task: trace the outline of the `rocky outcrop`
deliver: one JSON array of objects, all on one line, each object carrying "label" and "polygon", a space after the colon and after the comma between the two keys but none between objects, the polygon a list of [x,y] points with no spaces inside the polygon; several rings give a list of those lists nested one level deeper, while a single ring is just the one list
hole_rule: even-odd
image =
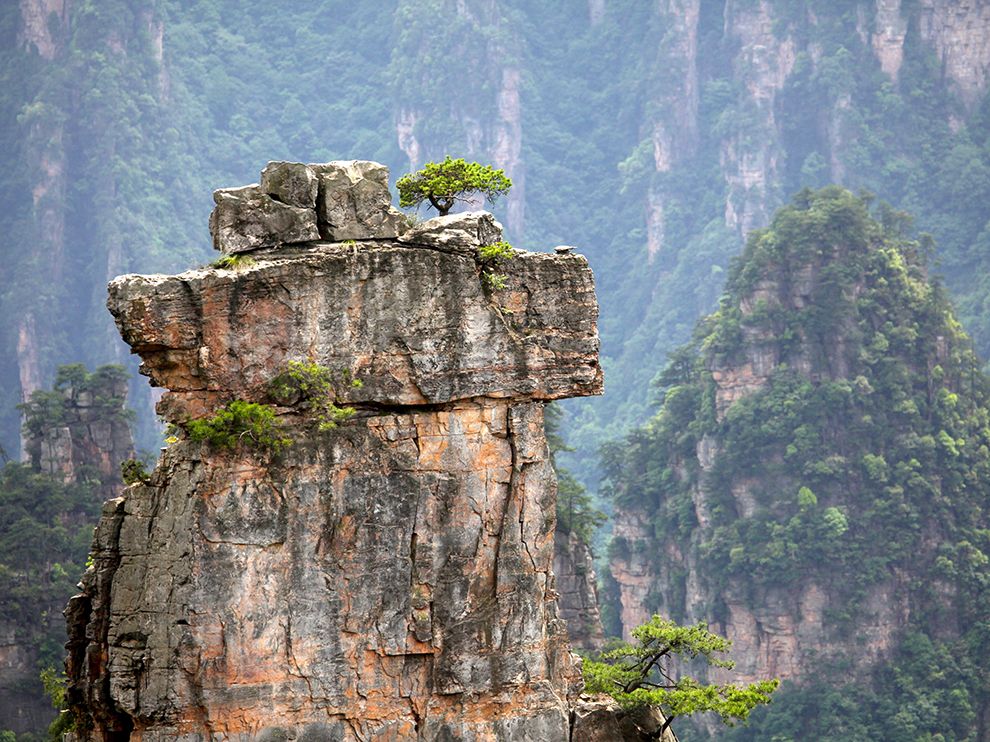
[{"label": "rocky outcrop", "polygon": [[[90,374],[82,373],[75,379],[56,386],[55,392],[47,393],[57,395],[58,412],[46,422],[39,419],[25,426],[25,457],[35,469],[67,483],[89,480],[96,474],[100,482],[98,493],[101,501],[118,495],[121,487],[120,461],[134,457],[134,446],[130,430],[127,406],[128,374],[121,367],[105,366]],[[34,399],[27,407],[29,422],[33,416]],[[51,403],[37,402],[42,409]]]},{"label": "rocky outcrop", "polygon": [[23,627],[14,622],[0,619],[0,729],[20,733],[28,733],[46,728],[53,714],[50,702],[42,697],[37,687],[38,667],[38,655],[35,649],[29,642],[25,641]]},{"label": "rocky outcrop", "polygon": [[939,58],[944,74],[966,105],[971,107],[978,102],[987,87],[987,81],[990,74],[990,5],[980,0],[924,0],[920,3],[919,26],[920,35],[931,44]]},{"label": "rocky outcrop", "polygon": [[[666,70],[677,70],[680,74],[671,77],[669,87],[656,106],[656,118],[652,125],[651,140],[654,167],[657,173],[669,173],[675,164],[693,155],[698,143],[698,115],[699,93],[698,62],[698,27],[700,0],[664,0],[659,9],[666,32],[657,47],[662,50],[660,63]],[[646,206],[647,250],[650,261],[654,260],[665,246],[667,210],[666,204],[671,195],[667,189],[654,185],[649,189]]]},{"label": "rocky outcrop", "polygon": [[403,215],[392,207],[388,186],[388,170],[383,165],[366,161],[340,161],[308,166],[301,163],[270,162],[261,173],[260,184],[231,189],[220,189],[214,192],[215,208],[209,220],[215,249],[227,254],[243,253],[264,247],[273,247],[320,240],[395,239],[406,224]]},{"label": "rocky outcrop", "polygon": [[[102,501],[119,495],[122,488],[120,462],[135,455],[126,404],[128,374],[120,367],[104,366],[88,374],[81,365],[61,367],[54,389],[37,391],[21,409],[25,444],[23,469],[12,463],[0,481],[6,504],[0,538],[7,544],[17,539],[22,545],[5,552],[0,560],[0,679],[0,729],[26,735],[41,733],[56,714],[39,681],[39,669],[52,664],[50,650],[65,642],[64,626],[58,616],[85,561],[84,540],[70,546],[73,537],[85,539],[92,532],[92,514]],[[41,537],[44,551],[36,551],[19,540],[28,539],[35,545]]]},{"label": "rocky outcrop", "polygon": [[613,534],[613,548],[609,566],[610,572],[618,587],[620,621],[623,629],[623,637],[627,642],[632,640],[631,630],[649,621],[651,614],[651,592],[655,590],[660,577],[655,573],[653,557],[641,547],[634,550],[635,545],[652,541],[647,514],[632,510],[620,510],[616,513]]},{"label": "rocky outcrop", "polygon": [[[271,403],[270,382],[294,361],[314,363],[360,382],[338,385],[336,402],[354,407],[355,415],[332,431],[319,433],[306,409],[288,404],[276,408],[288,446],[276,454],[252,449],[217,450],[183,435],[165,451],[151,479],[107,504],[94,545],[94,565],[67,611],[70,629],[70,697],[81,724],[77,739],[424,739],[568,739],[569,701],[579,677],[556,606],[552,571],[555,483],[543,429],[543,401],[601,392],[594,286],[584,258],[519,252],[506,268],[507,286],[496,292],[482,284],[477,256],[456,240],[452,246],[431,229],[421,245],[415,239],[276,245],[251,252],[252,261],[232,269],[199,269],[176,276],[124,276],[111,283],[109,308],[152,383],[168,388],[158,410],[178,426],[207,417],[231,399]],[[453,234],[497,226],[488,216],[468,215],[443,222]],[[368,222],[391,213],[386,203]],[[378,188],[358,180],[355,192]]]},{"label": "rocky outcrop", "polygon": [[[896,656],[909,630],[922,630],[939,637],[957,637],[982,609],[962,608],[967,590],[947,576],[939,550],[953,542],[958,517],[971,517],[978,528],[986,521],[983,493],[969,501],[970,490],[986,486],[962,458],[979,449],[982,432],[969,423],[986,415],[986,396],[966,377],[980,368],[946,301],[939,297],[911,243],[898,243],[870,216],[865,202],[831,186],[780,212],[763,239],[751,241],[736,268],[719,311],[702,322],[694,345],[681,350],[665,375],[669,395],[659,416],[627,440],[629,455],[609,472],[617,503],[610,561],[625,636],[656,612],[682,623],[705,621],[731,640],[735,672],[708,671],[708,680],[752,682],[769,677],[812,683],[823,666],[841,666],[853,678],[864,678]],[[945,398],[968,412],[951,419],[925,416]],[[949,451],[946,457],[924,463],[914,441]],[[893,526],[889,511],[898,508],[911,515]],[[840,226],[846,218],[860,223],[857,231],[843,233]],[[946,511],[935,513],[939,497]]]},{"label": "rocky outcrop", "polygon": [[677,737],[668,726],[659,737],[657,734],[666,719],[656,708],[644,709],[622,710],[614,700],[606,696],[592,696],[582,695],[575,705],[572,723],[572,739],[576,742],[616,742],[621,739],[630,742],[647,742],[652,739],[661,742],[677,742]]},{"label": "rocky outcrop", "polygon": [[725,224],[743,236],[753,229],[764,225],[777,201],[776,187],[782,156],[775,110],[777,96],[784,86],[794,67],[797,51],[795,43],[788,33],[775,29],[776,19],[772,3],[767,0],[752,3],[727,0],[725,14],[726,36],[739,45],[739,51],[732,62],[735,76],[745,87],[744,111],[748,114],[749,124],[740,126],[721,142],[720,162],[728,189],[725,208]]},{"label": "rocky outcrop", "polygon": [[476,255],[478,247],[500,241],[502,232],[501,226],[490,213],[480,211],[476,211],[435,217],[413,226],[399,240],[404,243],[472,256]]},{"label": "rocky outcrop", "polygon": [[597,584],[592,553],[587,543],[576,533],[563,531],[558,527],[555,537],[553,565],[556,582],[556,590],[559,596],[560,616],[566,622],[568,636],[573,647],[589,652],[601,650],[606,640],[600,613]]}]

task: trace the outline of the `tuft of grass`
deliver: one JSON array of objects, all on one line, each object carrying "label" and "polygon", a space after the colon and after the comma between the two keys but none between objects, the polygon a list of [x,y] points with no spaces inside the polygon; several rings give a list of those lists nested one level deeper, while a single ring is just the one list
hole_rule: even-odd
[{"label": "tuft of grass", "polygon": [[487,271],[483,271],[481,276],[485,286],[492,291],[500,291],[506,288],[507,284],[507,276],[504,274]]},{"label": "tuft of grass", "polygon": [[209,264],[214,268],[228,270],[237,270],[246,268],[254,265],[256,261],[248,255],[242,254],[233,254],[229,255],[224,255]]},{"label": "tuft of grass", "polygon": [[513,258],[516,252],[509,242],[504,241],[500,241],[495,243],[484,245],[478,248],[478,253],[481,260],[486,263],[497,263],[502,260],[507,260]]}]

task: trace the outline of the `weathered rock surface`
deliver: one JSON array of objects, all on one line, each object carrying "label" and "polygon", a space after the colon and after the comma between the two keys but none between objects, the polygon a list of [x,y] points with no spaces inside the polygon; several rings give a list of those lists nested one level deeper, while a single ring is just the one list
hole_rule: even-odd
[{"label": "weathered rock surface", "polygon": [[498,242],[502,237],[502,227],[489,212],[474,211],[435,217],[412,227],[400,238],[401,242],[471,256],[475,255],[478,247]]},{"label": "weathered rock surface", "polygon": [[593,280],[584,258],[520,252],[507,270],[508,287],[489,300],[472,257],[382,242],[377,247],[318,244],[308,248],[283,248],[255,255],[256,263],[236,271],[201,269],[174,276],[126,276],[111,282],[109,304],[125,340],[142,356],[142,372],[169,389],[158,409],[168,420],[177,422],[206,413],[236,393],[246,399],[260,401],[271,378],[290,361],[310,359],[333,369],[346,369],[364,381],[362,387],[340,390],[344,401],[354,404],[399,405],[441,404],[474,397],[550,399],[600,393],[602,378],[597,359]]},{"label": "weathered rock surface", "polygon": [[555,537],[555,547],[553,565],[559,602],[560,616],[566,622],[568,636],[572,645],[577,648],[588,651],[601,650],[604,644],[605,636],[600,613],[594,563],[590,548],[578,534],[563,532],[558,528]]},{"label": "weathered rock surface", "polygon": [[58,390],[62,397],[61,412],[58,422],[28,431],[25,437],[25,456],[34,469],[67,482],[92,481],[95,472],[100,482],[99,501],[118,495],[121,485],[120,462],[134,456],[134,447],[128,422],[126,373],[121,370],[120,374],[91,375],[84,387],[71,383]]},{"label": "weathered rock surface", "polygon": [[339,161],[310,166],[319,176],[319,193],[317,206],[320,230],[324,239],[335,241],[373,239],[391,239],[397,237],[405,228],[406,220],[403,214],[391,206],[391,197],[388,187],[388,168],[376,162],[355,160],[351,161]]},{"label": "weathered rock surface", "polygon": [[177,276],[124,276],[111,283],[109,307],[152,383],[168,387],[160,411],[174,423],[205,416],[233,398],[265,402],[267,384],[292,361],[309,361],[354,374],[364,384],[340,390],[340,401],[356,406],[357,415],[330,433],[320,433],[302,410],[279,408],[291,445],[276,456],[242,448],[223,453],[185,438],[166,450],[149,484],[137,484],[106,507],[94,545],[94,565],[67,611],[70,629],[70,697],[81,722],[80,740],[124,739],[161,740],[568,740],[571,697],[580,678],[556,606],[552,569],[556,485],[544,435],[543,400],[601,392],[592,273],[582,258],[523,253],[513,258],[505,291],[485,292],[473,256],[387,242],[315,245],[256,251],[253,264],[241,270],[202,269]]},{"label": "weathered rock surface", "polygon": [[260,186],[262,192],[283,203],[293,206],[314,209],[318,193],[319,179],[314,169],[301,163],[274,161],[268,163],[261,173]]},{"label": "weathered rock surface", "polygon": [[[545,454],[540,403],[466,401],[446,408],[403,414],[381,413],[344,426],[325,440],[307,440],[305,429],[291,429],[297,441],[274,465],[245,454],[218,457],[188,442],[168,450],[150,486],[131,488],[124,499],[108,503],[85,592],[72,606],[74,671],[99,667],[79,688],[96,730],[128,729],[146,739],[195,739],[206,733],[240,740],[324,728],[325,739],[480,738],[509,740],[511,728],[525,729],[530,739],[567,739],[567,694],[575,670],[549,588],[553,542],[546,514],[553,512],[552,472]],[[88,632],[104,640],[84,642]]]},{"label": "weathered rock surface", "polygon": [[214,192],[215,207],[210,218],[210,230],[213,237],[214,248],[226,254],[234,254],[287,243],[294,243],[319,240],[315,210],[291,205],[276,200],[262,191],[261,186],[253,185],[234,189],[221,189]]},{"label": "weathered rock surface", "polygon": [[582,694],[575,704],[572,718],[571,741],[576,742],[647,742],[652,739],[662,742],[677,742],[677,737],[670,728],[664,730],[661,736],[657,737],[656,733],[662,726],[665,720],[662,714],[656,709],[646,709],[630,711],[623,711],[613,699],[604,695],[591,696]]},{"label": "weathered rock surface", "polygon": [[214,191],[216,206],[210,218],[210,228],[215,248],[225,254],[233,254],[274,247],[320,240],[338,241],[395,238],[405,229],[406,217],[392,206],[388,185],[388,169],[379,163],[356,160],[313,164],[270,161],[261,173],[260,184]]}]

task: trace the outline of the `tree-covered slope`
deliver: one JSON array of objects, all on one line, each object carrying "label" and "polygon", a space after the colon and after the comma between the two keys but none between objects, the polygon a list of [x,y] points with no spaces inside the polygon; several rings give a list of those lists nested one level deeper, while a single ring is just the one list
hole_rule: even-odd
[{"label": "tree-covered slope", "polygon": [[53,389],[36,391],[24,406],[28,462],[3,462],[0,474],[0,636],[3,642],[0,669],[0,740],[16,732],[19,742],[37,741],[56,714],[43,692],[39,672],[49,668],[61,676],[67,634],[62,613],[83,572],[102,502],[121,491],[120,461],[134,455],[128,423],[131,416],[125,406],[127,373],[120,366],[103,366],[90,373],[79,364],[59,368]]},{"label": "tree-covered slope", "polygon": [[[990,386],[940,284],[929,277],[925,259],[931,243],[906,237],[907,216],[835,187],[803,192],[777,213],[768,229],[755,231],[731,271],[719,309],[699,324],[693,342],[677,351],[660,380],[664,400],[654,420],[607,450],[607,470],[617,512],[610,567],[620,595],[625,632],[652,611],[689,621],[708,619],[734,641],[733,653],[743,677],[781,676],[798,684],[775,702],[765,729],[791,727],[780,739],[814,739],[810,730],[826,730],[833,697],[800,690],[828,671],[867,691],[848,739],[920,739],[952,729],[951,739],[983,739],[988,710],[986,640],[990,633]],[[870,721],[871,715],[914,702],[923,694],[931,711],[871,736],[894,718]],[[928,683],[910,677],[921,656],[944,658]],[[766,739],[750,731],[739,738]]]}]

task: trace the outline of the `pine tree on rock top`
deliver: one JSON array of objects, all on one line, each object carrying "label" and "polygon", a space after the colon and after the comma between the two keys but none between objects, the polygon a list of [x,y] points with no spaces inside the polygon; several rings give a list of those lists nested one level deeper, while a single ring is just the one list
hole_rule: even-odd
[{"label": "pine tree on rock top", "polygon": [[396,185],[400,195],[400,207],[417,207],[426,200],[437,210],[440,216],[447,215],[457,201],[467,202],[469,194],[480,194],[493,203],[501,196],[507,194],[513,183],[501,170],[475,162],[466,162],[463,158],[453,159],[448,155],[441,163],[429,162],[419,171],[405,175],[397,181]]}]

